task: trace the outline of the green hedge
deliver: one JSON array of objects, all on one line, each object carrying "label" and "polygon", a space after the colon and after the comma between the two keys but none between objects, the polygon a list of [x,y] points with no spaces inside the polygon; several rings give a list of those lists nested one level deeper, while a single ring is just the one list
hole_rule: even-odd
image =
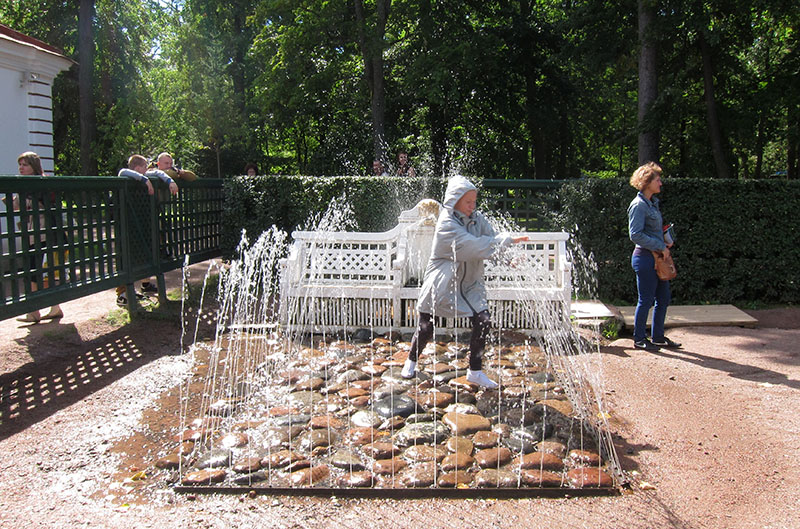
[{"label": "green hedge", "polygon": [[274,225],[288,233],[308,226],[309,219],[324,213],[332,202],[346,202],[352,210],[355,226],[347,228],[359,231],[385,231],[395,226],[401,210],[412,208],[420,199],[428,197],[441,198],[447,180],[397,177],[319,177],[297,176],[261,176],[257,177],[236,177],[225,182],[226,204],[223,220],[222,250],[225,257],[231,257],[240,240],[242,228],[251,236],[259,234]]},{"label": "green hedge", "polygon": [[[746,302],[796,304],[800,299],[798,271],[800,260],[800,231],[797,225],[797,212],[800,208],[800,181],[740,180],[666,179],[659,197],[664,221],[675,223],[676,243],[673,252],[679,276],[671,282],[673,303],[742,303]],[[630,265],[631,244],[627,232],[627,206],[636,194],[624,179],[590,180],[568,181],[558,190],[552,227],[571,231],[585,252],[591,252],[597,265],[598,296],[605,301],[635,303],[636,294],[635,280]]]},{"label": "green hedge", "polygon": [[[664,220],[675,224],[677,243],[673,251],[679,275],[672,283],[673,303],[766,303],[795,304],[799,302],[798,273],[800,238],[795,212],[800,210],[800,181],[666,179],[660,198]],[[239,177],[226,181],[226,200],[222,241],[224,256],[233,256],[243,228],[252,236],[274,225],[288,232],[308,226],[308,219],[325,211],[332,202],[344,200],[351,206],[355,225],[347,228],[362,231],[384,231],[394,226],[400,212],[426,197],[441,199],[446,183],[444,179],[410,179],[406,178],[265,176],[255,178]],[[624,179],[585,179],[565,182],[558,191],[543,196],[540,206],[545,229],[570,231],[574,243],[597,267],[589,273],[596,277],[596,295],[607,302],[633,304],[636,298],[635,278],[630,266],[631,243],[627,233],[627,207],[636,193]],[[587,266],[576,256],[575,277],[579,280]],[[491,193],[482,193],[482,204],[492,204]]]}]

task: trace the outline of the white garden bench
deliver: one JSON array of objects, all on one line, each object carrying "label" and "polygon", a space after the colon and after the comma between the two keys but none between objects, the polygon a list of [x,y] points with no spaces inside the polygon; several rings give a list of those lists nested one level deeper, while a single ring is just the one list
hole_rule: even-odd
[{"label": "white garden bench", "polygon": [[[281,325],[292,331],[328,333],[368,328],[377,334],[414,331],[417,323],[416,303],[422,278],[429,256],[440,204],[433,200],[422,200],[413,209],[402,212],[397,226],[383,233],[295,231],[288,257],[281,261]],[[527,235],[530,241],[516,246],[527,257],[525,265],[515,268],[507,264],[486,263],[487,295],[495,328],[516,330],[534,334],[543,330],[530,308],[532,303],[540,310],[548,310],[561,325],[569,325],[571,293],[571,265],[565,252],[569,233],[521,232],[513,235]],[[468,329],[472,326],[466,318],[437,320],[437,332]]]}]

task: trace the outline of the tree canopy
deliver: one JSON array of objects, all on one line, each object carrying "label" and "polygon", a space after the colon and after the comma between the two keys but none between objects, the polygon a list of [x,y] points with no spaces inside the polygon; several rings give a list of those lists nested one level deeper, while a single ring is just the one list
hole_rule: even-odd
[{"label": "tree canopy", "polygon": [[[641,133],[647,138],[647,157],[657,156],[670,175],[797,178],[800,137],[800,59],[797,48],[800,13],[790,0],[719,1],[677,0],[567,1],[531,0],[94,0],[92,26],[91,82],[95,133],[90,136],[92,160],[100,174],[114,174],[132,152],[154,157],[161,151],[171,151],[179,164],[209,178],[242,174],[247,161],[256,163],[261,174],[365,175],[376,157],[392,168],[398,151],[407,151],[419,174],[444,174],[455,170],[482,177],[551,179],[628,175],[642,156]],[[20,0],[0,3],[0,22],[62,49],[78,62],[80,6],[88,0]],[[58,78],[53,89],[56,169],[61,175],[81,173],[81,121],[78,66]]]}]

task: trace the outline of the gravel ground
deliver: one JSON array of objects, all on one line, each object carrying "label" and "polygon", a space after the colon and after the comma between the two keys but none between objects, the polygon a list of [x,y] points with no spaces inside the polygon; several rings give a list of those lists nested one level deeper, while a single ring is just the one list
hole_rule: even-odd
[{"label": "gravel ground", "polygon": [[[189,356],[180,354],[181,327],[177,319],[139,321],[120,327],[102,318],[115,307],[113,291],[64,304],[65,318],[59,322],[29,326],[10,320],[0,324],[0,527],[117,527],[122,528],[215,527],[336,528],[395,527],[658,528],[800,528],[800,415],[796,412],[800,404],[800,309],[781,309],[751,312],[760,322],[760,328],[709,327],[673,329],[670,337],[685,344],[682,350],[651,354],[632,349],[630,338],[623,338],[598,348],[604,371],[606,402],[620,460],[631,481],[631,489],[616,497],[492,500],[415,499],[403,500],[224,495],[192,496],[153,486],[144,494],[142,482],[125,480],[146,466],[155,433],[152,417],[161,400],[175,397],[170,391],[189,369]],[[168,275],[168,286],[175,287],[181,278]]]}]

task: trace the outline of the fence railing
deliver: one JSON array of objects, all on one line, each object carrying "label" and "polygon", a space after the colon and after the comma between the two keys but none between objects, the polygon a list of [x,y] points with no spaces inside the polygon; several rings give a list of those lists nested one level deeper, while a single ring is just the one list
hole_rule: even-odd
[{"label": "fence railing", "polygon": [[220,256],[220,234],[224,195],[221,179],[206,179],[179,183],[180,190],[177,196],[170,196],[162,182],[152,180],[157,193],[149,196],[141,184],[125,178],[113,177],[62,177],[0,176],[0,319],[8,318],[122,285],[130,285],[143,278],[157,276],[163,292],[163,273],[181,267],[187,255],[190,263]]},{"label": "fence railing", "polygon": [[546,199],[564,183],[559,180],[518,180],[484,179],[482,183],[482,201],[487,205],[488,209],[506,213],[523,228],[529,231],[540,231],[544,229],[550,229],[544,223],[542,216],[547,207]]}]

